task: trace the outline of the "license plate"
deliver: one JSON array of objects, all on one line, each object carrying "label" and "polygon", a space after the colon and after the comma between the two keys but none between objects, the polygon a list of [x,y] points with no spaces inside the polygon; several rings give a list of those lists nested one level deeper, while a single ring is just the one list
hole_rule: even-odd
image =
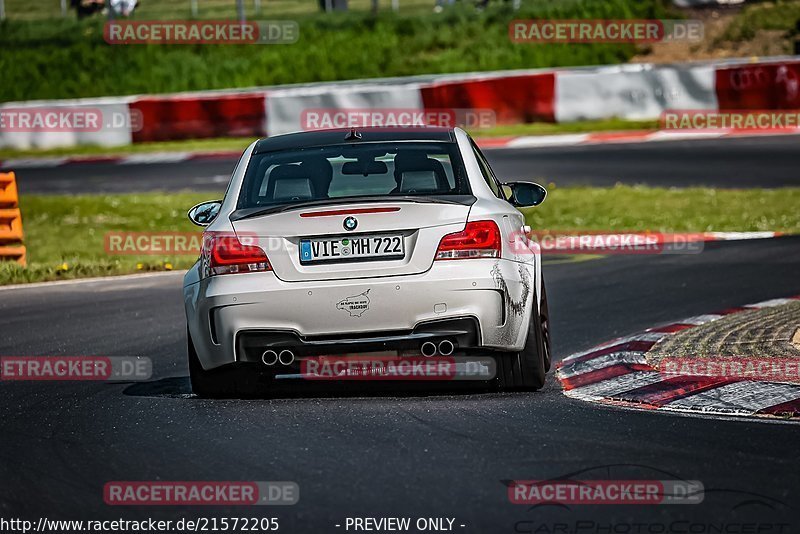
[{"label": "license plate", "polygon": [[300,240],[300,263],[313,263],[331,261],[355,261],[381,259],[396,259],[405,257],[404,240],[402,235],[376,235],[372,236],[356,236],[304,239]]}]

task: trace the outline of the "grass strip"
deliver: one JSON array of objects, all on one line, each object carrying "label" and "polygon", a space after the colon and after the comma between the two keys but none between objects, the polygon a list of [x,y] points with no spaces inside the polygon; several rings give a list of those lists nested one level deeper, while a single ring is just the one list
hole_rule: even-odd
[{"label": "grass strip", "polygon": [[[29,265],[25,269],[11,262],[0,263],[0,284],[7,284],[189,268],[197,257],[189,255],[109,255],[105,249],[105,237],[108,232],[201,232],[186,219],[186,210],[196,203],[213,198],[213,193],[166,193],[61,196],[57,195],[22,195],[21,205]],[[535,229],[677,232],[728,231],[779,231],[789,233],[800,233],[800,219],[796,208],[800,203],[800,188],[729,190],[706,188],[657,188],[619,185],[611,188],[576,187],[550,187],[550,196],[542,206],[524,210],[529,224]]]}]

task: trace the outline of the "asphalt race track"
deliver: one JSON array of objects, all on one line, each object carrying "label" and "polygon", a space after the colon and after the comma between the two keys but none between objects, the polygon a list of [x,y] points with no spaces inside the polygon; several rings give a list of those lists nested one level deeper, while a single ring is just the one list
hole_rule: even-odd
[{"label": "asphalt race track", "polygon": [[[243,401],[207,401],[190,397],[185,359],[185,333],[178,274],[0,291],[0,355],[70,355],[149,356],[154,362],[153,380],[136,384],[4,382],[0,418],[0,500],[3,516],[73,519],[226,516],[271,516],[281,518],[281,532],[342,532],[346,516],[454,517],[457,532],[570,532],[558,524],[583,525],[577,532],[709,532],[715,524],[739,525],[720,532],[745,532],[743,522],[759,521],[762,532],[800,533],[800,469],[795,458],[799,427],[791,423],[696,417],[604,407],[565,398],[552,375],[545,390],[534,394],[428,391],[411,395],[339,395]],[[704,253],[692,255],[611,256],[591,261],[551,263],[545,267],[557,358],[618,336],[658,324],[727,307],[800,293],[800,237],[708,244]],[[291,480],[300,485],[300,501],[296,506],[245,508],[106,507],[101,491],[107,480]],[[704,502],[695,505],[555,506],[510,505],[502,480],[534,480],[563,476],[588,479],[689,479],[704,483]]]},{"label": "asphalt race track", "polygon": [[[779,187],[800,185],[800,175],[797,171],[797,156],[800,151],[800,135],[637,143],[620,143],[583,146],[486,150],[486,154],[497,174],[505,180],[534,179],[559,185],[612,185],[618,182],[681,187],[701,185],[736,188],[747,187]],[[191,189],[198,190],[219,191],[224,188],[235,163],[233,159],[215,159],[210,161],[193,161],[123,165],[104,163],[73,164],[59,167],[23,168],[17,170],[20,192],[25,193],[85,193]]]}]

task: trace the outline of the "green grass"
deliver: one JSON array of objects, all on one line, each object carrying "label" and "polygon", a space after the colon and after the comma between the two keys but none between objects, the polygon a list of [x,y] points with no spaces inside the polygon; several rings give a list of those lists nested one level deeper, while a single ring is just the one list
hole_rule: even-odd
[{"label": "green grass", "polygon": [[637,53],[634,44],[516,44],[508,39],[508,22],[518,18],[570,19],[575,18],[643,19],[668,17],[663,0],[578,0],[567,2],[527,1],[519,12],[511,11],[510,2],[497,2],[481,13],[473,5],[461,2],[442,13],[396,14],[385,10],[376,17],[366,12],[290,15],[300,26],[299,42],[289,45],[108,45],[102,38],[103,21],[99,19],[77,22],[73,20],[10,21],[0,24],[0,70],[4,74],[0,90],[0,101],[159,93],[267,85],[437,73],[623,63]]},{"label": "green grass", "polygon": [[540,122],[514,125],[499,126],[489,129],[469,131],[475,137],[522,136],[551,135],[574,133],[601,132],[635,130],[657,130],[659,126],[659,120],[641,120],[637,121],[612,118],[613,119],[594,120],[569,123],[544,123]]},{"label": "green grass", "polygon": [[[142,143],[116,147],[107,147],[88,145],[50,149],[34,149],[22,150],[6,148],[0,148],[0,159],[42,157],[138,154],[142,153],[188,151],[196,152],[209,151],[242,151],[256,138],[217,138],[190,140]],[[470,133],[477,138],[486,137],[534,135],[548,135],[587,132],[637,130],[654,130],[658,128],[658,121],[629,121],[618,119],[603,120],[556,124],[550,123],[533,123],[516,125],[500,126],[491,129],[471,130]]]},{"label": "green grass", "polygon": [[200,232],[199,228],[191,224],[186,217],[186,211],[193,205],[209,198],[209,194],[193,193],[149,193],[143,194],[55,196],[22,195],[20,199],[29,267],[25,269],[10,263],[0,264],[0,284],[17,283],[121,274],[155,270],[186,269],[194,263],[195,257],[183,255],[148,256],[112,255],[105,254],[104,239],[107,232]]},{"label": "green grass", "polygon": [[755,3],[747,6],[740,12],[728,27],[722,37],[723,41],[744,41],[753,39],[759,30],[778,30],[790,33],[795,33],[795,26],[800,19],[800,0],[779,0],[774,2]]},{"label": "green grass", "polygon": [[[104,235],[112,231],[167,232],[201,231],[186,220],[185,213],[191,205],[214,196],[206,193],[149,193],[143,194],[60,196],[23,195],[21,200],[29,266],[26,270],[12,263],[0,264],[0,284],[4,284],[129,273],[156,270],[188,268],[195,260],[193,256],[109,256],[104,250]],[[573,187],[561,188],[551,186],[549,199],[541,207],[525,210],[529,224],[536,229],[568,230],[673,231],[778,231],[800,234],[800,219],[796,208],[800,203],[800,188],[731,190],[717,190],[706,188],[673,189],[621,186],[610,188]]]},{"label": "green grass", "polygon": [[564,230],[617,230],[669,232],[740,231],[780,231],[790,233],[800,233],[800,215],[797,210],[800,200],[800,188],[734,190],[706,188],[658,188],[618,185],[611,188],[576,187],[558,188],[550,185],[548,200],[541,207],[524,210],[529,224],[534,228]]}]

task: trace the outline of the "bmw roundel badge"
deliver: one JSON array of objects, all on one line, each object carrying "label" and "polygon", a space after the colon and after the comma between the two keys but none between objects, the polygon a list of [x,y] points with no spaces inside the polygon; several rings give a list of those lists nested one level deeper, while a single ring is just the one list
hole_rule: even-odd
[{"label": "bmw roundel badge", "polygon": [[358,224],[357,219],[351,216],[349,216],[345,218],[343,222],[343,226],[345,230],[351,231],[355,230]]}]

